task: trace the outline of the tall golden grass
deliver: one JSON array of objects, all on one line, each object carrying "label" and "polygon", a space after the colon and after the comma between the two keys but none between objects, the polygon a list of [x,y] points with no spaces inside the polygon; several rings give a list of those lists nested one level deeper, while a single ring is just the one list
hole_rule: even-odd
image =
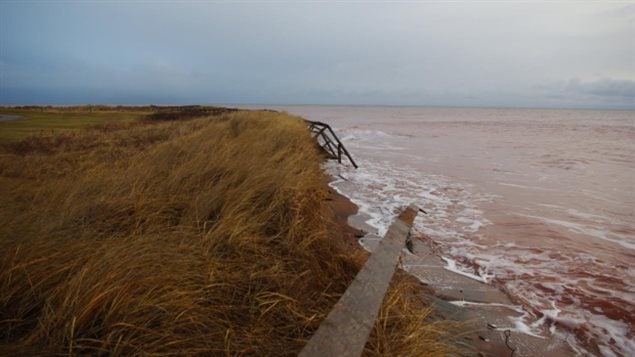
[{"label": "tall golden grass", "polygon": [[[145,121],[117,123],[54,137],[34,137],[1,146],[0,153],[0,350],[3,354],[71,354],[294,355],[300,350],[353,278],[363,262],[363,255],[342,249],[328,229],[330,219],[319,152],[301,120],[281,113],[240,111],[207,118],[157,123]],[[366,350],[367,355],[447,355],[443,326],[424,322],[427,309],[411,289],[396,281],[387,297]]]}]

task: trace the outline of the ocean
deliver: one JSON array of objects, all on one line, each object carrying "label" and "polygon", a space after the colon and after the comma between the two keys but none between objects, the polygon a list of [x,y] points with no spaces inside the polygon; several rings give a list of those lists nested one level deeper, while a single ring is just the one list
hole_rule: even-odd
[{"label": "ocean", "polygon": [[634,329],[635,323],[635,111],[485,108],[313,106],[290,106],[273,108],[330,124],[359,165],[358,170],[349,165],[326,164],[325,168],[336,179],[330,184],[359,206],[359,216],[372,230],[360,243],[368,246],[381,237],[400,209],[412,202],[425,210],[415,221],[414,235],[433,241],[450,267],[503,290],[526,311],[526,325],[536,334],[557,333],[575,336],[568,340],[579,354],[635,355]]}]

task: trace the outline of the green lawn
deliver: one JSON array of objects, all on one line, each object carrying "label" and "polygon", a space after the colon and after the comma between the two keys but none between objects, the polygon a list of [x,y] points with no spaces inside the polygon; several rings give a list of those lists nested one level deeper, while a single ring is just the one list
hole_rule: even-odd
[{"label": "green lawn", "polygon": [[131,111],[130,112],[122,111],[72,111],[46,110],[42,111],[9,109],[0,107],[0,114],[19,115],[22,117],[14,120],[0,122],[0,142],[12,141],[22,139],[31,135],[45,134],[45,135],[84,128],[102,123],[113,121],[129,121],[134,120],[147,113]]}]

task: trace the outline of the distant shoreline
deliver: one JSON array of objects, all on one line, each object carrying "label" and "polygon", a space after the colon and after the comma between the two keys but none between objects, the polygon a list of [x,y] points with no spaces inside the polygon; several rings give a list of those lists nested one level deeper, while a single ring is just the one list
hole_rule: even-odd
[{"label": "distant shoreline", "polygon": [[373,104],[351,103],[347,104],[303,103],[235,103],[228,102],[170,103],[151,104],[151,102],[145,103],[144,102],[123,104],[119,103],[71,103],[57,103],[53,104],[49,103],[37,104],[18,104],[0,103],[0,109],[24,109],[24,107],[48,107],[52,108],[75,107],[93,107],[97,106],[116,107],[154,106],[158,107],[173,106],[191,106],[195,105],[204,106],[211,106],[234,107],[244,109],[278,108],[283,107],[359,107],[400,108],[450,108],[473,109],[506,109],[550,110],[615,111],[635,111],[635,107],[621,106],[623,107],[581,106],[577,107],[571,106],[547,106],[499,105],[494,104],[488,105],[468,105],[436,104]]}]

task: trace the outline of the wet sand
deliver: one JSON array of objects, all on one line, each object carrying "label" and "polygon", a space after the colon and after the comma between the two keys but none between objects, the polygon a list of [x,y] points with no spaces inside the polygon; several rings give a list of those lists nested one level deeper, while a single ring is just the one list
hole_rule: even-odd
[{"label": "wet sand", "polygon": [[465,323],[465,329],[456,333],[462,335],[461,343],[473,356],[505,356],[513,354],[513,356],[563,356],[576,354],[567,342],[556,335],[539,336],[523,333],[524,327],[516,323],[525,312],[503,292],[494,286],[477,281],[446,269],[446,265],[439,255],[435,254],[432,242],[421,239],[414,241],[415,254],[404,257],[402,267],[405,271],[422,278],[422,282],[433,289],[434,293],[426,298],[434,305],[439,318],[457,320]]},{"label": "wet sand", "polygon": [[366,251],[362,249],[358,242],[358,238],[363,236],[364,232],[351,226],[347,223],[349,217],[354,215],[357,213],[358,207],[347,198],[333,189],[329,187],[329,197],[327,198],[333,219],[329,227],[329,230],[335,239],[337,239],[339,244],[344,244],[348,250],[357,250],[368,255]]}]

